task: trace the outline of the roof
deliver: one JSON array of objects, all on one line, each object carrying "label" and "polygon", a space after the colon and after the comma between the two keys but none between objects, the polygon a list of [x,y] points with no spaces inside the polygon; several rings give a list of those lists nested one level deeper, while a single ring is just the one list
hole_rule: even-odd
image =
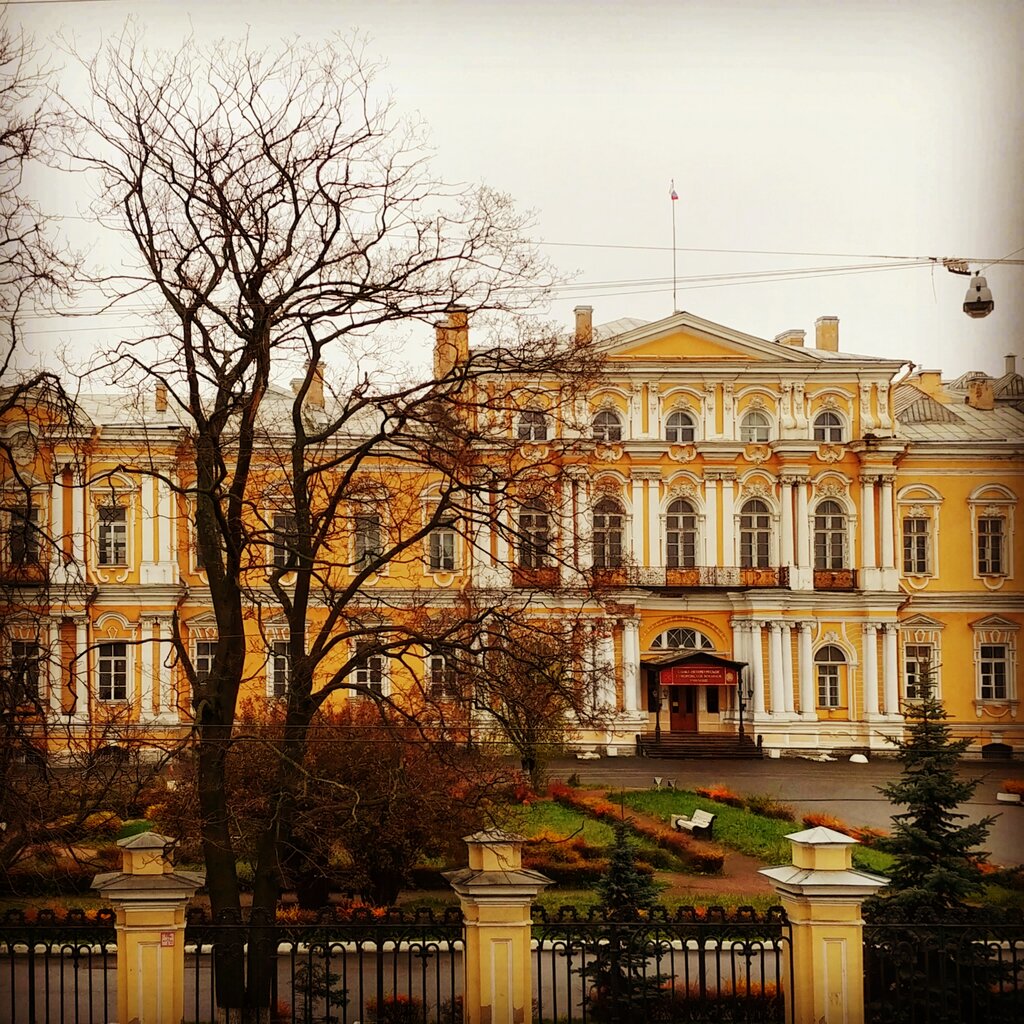
[{"label": "roof", "polygon": [[[976,409],[965,403],[952,406],[945,406],[931,399],[926,410],[923,403],[911,403],[903,413],[896,409],[902,436],[912,441],[1003,442],[1024,443],[1024,411],[1012,404],[998,404],[991,410]],[[951,415],[937,416],[936,407]]]},{"label": "roof", "polygon": [[738,670],[747,666],[746,662],[732,660],[716,653],[704,650],[672,650],[646,656],[642,660],[642,666],[665,668],[688,663],[706,664],[717,665]]}]

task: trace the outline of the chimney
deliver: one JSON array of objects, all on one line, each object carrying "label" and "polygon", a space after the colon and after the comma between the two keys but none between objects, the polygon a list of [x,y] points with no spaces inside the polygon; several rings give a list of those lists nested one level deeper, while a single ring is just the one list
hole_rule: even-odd
[{"label": "chimney", "polygon": [[823,316],[818,318],[815,323],[816,331],[816,349],[820,351],[838,352],[839,348],[839,340],[838,336],[839,320],[834,316]]},{"label": "chimney", "polygon": [[574,307],[576,325],[575,330],[575,341],[583,343],[588,343],[592,341],[593,337],[593,323],[592,319],[593,307],[588,305],[582,305]]},{"label": "chimney", "polygon": [[325,404],[324,395],[324,387],[323,368],[322,364],[318,361],[313,372],[313,376],[308,388],[306,396],[306,404],[312,408],[323,409]]},{"label": "chimney", "polygon": [[154,400],[155,410],[162,413],[166,411],[168,407],[168,390],[166,384],[159,382],[156,386]]},{"label": "chimney", "polygon": [[468,314],[463,307],[455,306],[450,309],[446,320],[435,325],[434,374],[436,379],[441,379],[447,376],[455,365],[469,362]]},{"label": "chimney", "polygon": [[1005,355],[1004,359],[1005,363],[1005,375],[1016,374],[1016,354],[1010,353]]},{"label": "chimney", "polygon": [[777,344],[793,347],[804,347],[806,331],[798,329],[791,329],[778,334],[774,339]]},{"label": "chimney", "polygon": [[991,378],[975,379],[969,383],[966,404],[975,409],[982,410],[990,410],[994,408],[994,393]]},{"label": "chimney", "polygon": [[941,380],[941,370],[922,369],[913,377],[913,382],[921,390],[927,394],[934,397],[938,397],[942,391]]}]

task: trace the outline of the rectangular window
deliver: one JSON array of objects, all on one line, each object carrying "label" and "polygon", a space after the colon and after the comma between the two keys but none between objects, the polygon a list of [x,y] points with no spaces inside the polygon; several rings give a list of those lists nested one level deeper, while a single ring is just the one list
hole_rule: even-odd
[{"label": "rectangular window", "polygon": [[11,646],[11,667],[12,698],[16,704],[31,703],[37,701],[40,695],[40,678],[41,650],[39,644],[33,641],[13,640]]},{"label": "rectangular window", "polygon": [[921,699],[927,696],[928,687],[934,684],[932,677],[934,671],[933,664],[933,650],[930,644],[909,644],[904,646],[905,684],[905,698],[909,700]]},{"label": "rectangular window", "polygon": [[196,641],[193,664],[198,680],[202,681],[209,677],[212,670],[217,641],[207,641]]},{"label": "rectangular window", "polygon": [[99,644],[97,659],[99,678],[99,689],[98,696],[100,701],[127,701],[127,684],[128,668],[127,645],[124,641]]},{"label": "rectangular window", "polygon": [[28,506],[18,506],[8,509],[7,555],[9,564],[13,566],[22,566],[39,564],[39,510]]},{"label": "rectangular window", "polygon": [[840,679],[839,672],[840,666],[836,664],[818,664],[817,669],[817,683],[818,705],[823,708],[836,708],[840,706]]},{"label": "rectangular window", "polygon": [[382,535],[380,519],[376,514],[361,514],[354,517],[354,560],[357,569],[363,569],[367,564],[372,565],[379,561],[382,554]]},{"label": "rectangular window", "polygon": [[100,566],[124,566],[128,565],[127,554],[127,511],[124,507],[102,506],[98,509],[99,518],[98,535],[98,561]]},{"label": "rectangular window", "polygon": [[289,640],[279,640],[272,643],[270,662],[270,694],[276,698],[284,698],[287,694],[290,681],[290,651]]},{"label": "rectangular window", "polygon": [[456,698],[459,694],[454,669],[443,655],[432,655],[427,659],[428,681],[428,693],[433,698]]},{"label": "rectangular window", "polygon": [[297,538],[296,520],[294,515],[287,513],[274,513],[273,518],[273,553],[272,564],[275,569],[285,569],[295,564],[295,553],[294,549]]},{"label": "rectangular window", "polygon": [[1003,555],[1004,537],[1004,522],[1002,518],[986,517],[977,519],[978,570],[979,574],[988,575],[1002,575],[1004,571],[1004,559]]},{"label": "rectangular window", "polygon": [[354,671],[354,678],[356,683],[378,693],[384,693],[384,656],[379,653],[371,653],[376,645],[368,641],[361,641],[356,644],[357,660]]},{"label": "rectangular window", "polygon": [[455,549],[456,535],[454,530],[449,527],[440,527],[433,530],[429,536],[429,565],[431,571],[455,571]]},{"label": "rectangular window", "polygon": [[926,575],[931,572],[930,561],[930,520],[922,518],[904,518],[903,523],[903,570],[905,575]]},{"label": "rectangular window", "polygon": [[983,644],[980,648],[980,696],[982,700],[1005,700],[1008,695],[1007,685],[1008,679],[1008,666],[1007,647],[1002,644]]}]

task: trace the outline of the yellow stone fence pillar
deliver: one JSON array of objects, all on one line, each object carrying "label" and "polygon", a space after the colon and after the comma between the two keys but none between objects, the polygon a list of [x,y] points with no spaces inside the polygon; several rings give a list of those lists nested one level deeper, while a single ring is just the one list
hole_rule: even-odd
[{"label": "yellow stone fence pillar", "polygon": [[783,984],[793,984],[785,997],[792,1007],[792,1024],[864,1024],[863,900],[888,883],[888,879],[852,868],[852,848],[858,841],[823,826],[786,836],[792,843],[792,865],[760,870],[773,882],[792,926],[791,945],[783,949]]},{"label": "yellow stone fence pillar", "polygon": [[467,837],[469,867],[445,874],[460,899],[465,921],[464,977],[464,1024],[529,1024],[532,1018],[531,909],[536,894],[549,884],[550,880],[540,873],[522,868],[521,854],[524,838],[499,830],[487,830]]},{"label": "yellow stone fence pillar", "polygon": [[175,870],[171,857],[174,840],[150,831],[119,841],[122,851],[122,871],[96,875],[91,887],[115,905],[117,944],[117,1020],[123,1024],[180,1024],[184,1014],[184,941],[186,904],[204,880],[203,874]]}]

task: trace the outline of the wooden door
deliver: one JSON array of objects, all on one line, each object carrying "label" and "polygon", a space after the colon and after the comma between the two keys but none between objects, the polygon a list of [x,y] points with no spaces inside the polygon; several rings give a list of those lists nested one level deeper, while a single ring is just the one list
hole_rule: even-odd
[{"label": "wooden door", "polygon": [[674,732],[697,732],[697,698],[698,688],[694,686],[677,685],[668,687],[669,695],[670,729]]}]

